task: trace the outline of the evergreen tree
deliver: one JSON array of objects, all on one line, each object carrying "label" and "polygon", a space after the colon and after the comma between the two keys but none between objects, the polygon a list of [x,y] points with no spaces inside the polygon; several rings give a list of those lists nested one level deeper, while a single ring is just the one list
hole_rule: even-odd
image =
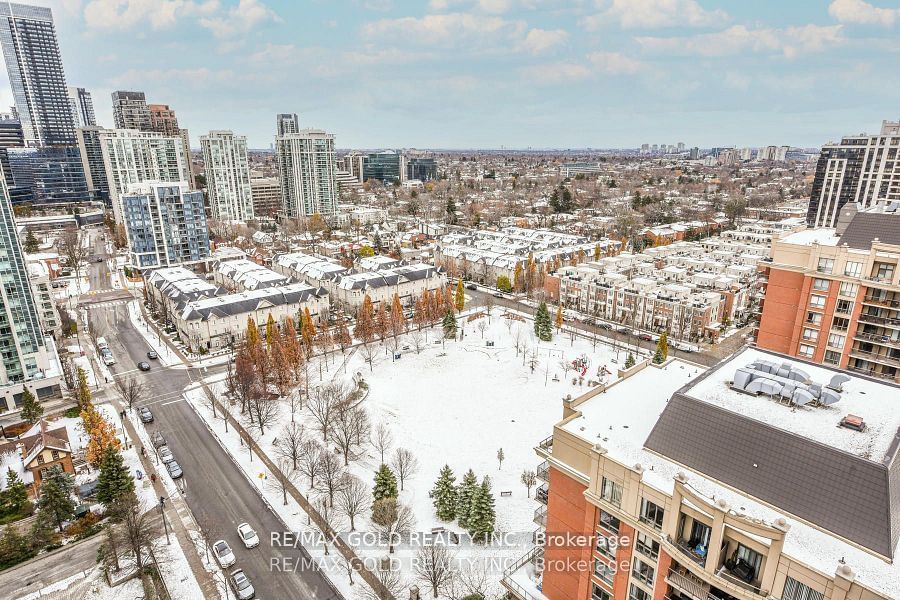
[{"label": "evergreen tree", "polygon": [[29,505],[28,494],[26,486],[12,469],[8,467],[6,488],[0,494],[0,512],[5,515],[22,514]]},{"label": "evergreen tree", "polygon": [[398,493],[396,476],[388,465],[382,463],[375,476],[375,484],[373,490],[374,502],[386,498],[396,498]]},{"label": "evergreen tree", "polygon": [[33,425],[39,421],[43,414],[44,410],[42,406],[37,400],[31,391],[27,387],[23,390],[22,397],[22,404],[21,415],[24,420]]},{"label": "evergreen tree", "polygon": [[666,360],[663,356],[662,352],[658,346],[652,358],[652,362],[655,364],[661,364]]},{"label": "evergreen tree", "polygon": [[536,313],[534,323],[534,331],[538,338],[543,341],[552,341],[552,326],[551,319],[546,302],[541,301]]},{"label": "evergreen tree", "polygon": [[82,411],[88,408],[93,408],[92,401],[92,395],[87,380],[85,371],[80,366],[77,370],[78,387],[77,396],[79,407]]},{"label": "evergreen tree", "polygon": [[452,309],[449,309],[443,318],[442,325],[445,339],[451,339],[455,338],[457,327],[456,317],[453,313]]},{"label": "evergreen tree", "polygon": [[457,283],[454,302],[455,308],[457,312],[461,312],[463,310],[465,301],[464,290],[462,279],[459,279]]},{"label": "evergreen tree", "polygon": [[472,503],[473,497],[478,486],[477,478],[472,469],[469,469],[462,479],[459,485],[457,495],[457,514],[459,525],[465,528],[469,526],[469,516]]},{"label": "evergreen tree", "polygon": [[626,358],[625,364],[625,368],[628,369],[635,366],[635,359],[632,353],[629,352]]},{"label": "evergreen tree", "polygon": [[58,526],[60,532],[63,532],[63,523],[74,515],[75,503],[72,498],[74,484],[72,476],[64,472],[59,465],[55,465],[45,471],[41,484],[41,493],[38,503],[38,508],[51,520]]},{"label": "evergreen tree", "polygon": [[663,332],[660,337],[657,343],[657,351],[661,354],[663,363],[668,357],[668,343],[667,338],[668,336],[667,332]]},{"label": "evergreen tree", "polygon": [[468,530],[473,539],[477,541],[487,541],[488,536],[494,532],[496,516],[495,512],[493,495],[491,490],[489,477],[485,476],[481,485],[475,488],[469,513],[468,524]]},{"label": "evergreen tree", "polygon": [[106,446],[100,468],[97,490],[97,499],[108,508],[117,500],[126,494],[134,492],[134,481],[128,469],[124,464],[123,458],[120,452],[112,446]]},{"label": "evergreen tree", "polygon": [[22,536],[14,526],[8,525],[4,530],[2,536],[0,536],[0,571],[29,559],[35,555],[29,540]]},{"label": "evergreen tree", "polygon": [[33,232],[29,230],[27,233],[24,244],[24,251],[27,253],[35,253],[39,248],[39,243]]},{"label": "evergreen tree", "polygon": [[449,466],[447,464],[441,469],[439,477],[431,491],[431,495],[436,512],[438,518],[443,521],[451,521],[456,517],[457,505],[457,490],[455,484],[455,477]]}]

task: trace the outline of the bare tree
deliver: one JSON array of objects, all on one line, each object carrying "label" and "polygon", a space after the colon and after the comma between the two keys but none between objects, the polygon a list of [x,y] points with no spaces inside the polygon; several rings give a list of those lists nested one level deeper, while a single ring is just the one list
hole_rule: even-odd
[{"label": "bare tree", "polygon": [[337,491],[335,498],[336,509],[342,513],[348,520],[350,524],[351,531],[355,531],[355,518],[363,514],[370,504],[371,496],[368,486],[362,480],[355,476],[350,474],[345,474],[345,480]]},{"label": "bare tree", "polygon": [[289,490],[294,484],[299,473],[293,468],[289,459],[280,459],[277,472],[273,473],[273,479],[266,479],[266,484],[269,489],[281,493],[283,497],[283,505],[287,506],[288,500],[287,496]]},{"label": "bare tree", "polygon": [[287,395],[287,401],[291,416],[291,423],[294,423],[296,414],[298,410],[302,410],[303,406],[301,390],[300,392],[299,388]]},{"label": "bare tree", "polygon": [[520,351],[523,350],[525,343],[526,339],[526,335],[523,328],[518,324],[513,332],[513,339],[514,345],[516,352],[516,356],[518,356]]},{"label": "bare tree", "polygon": [[416,353],[416,354],[420,354],[426,345],[424,335],[419,331],[415,331],[414,333],[410,334],[409,338]]},{"label": "bare tree", "polygon": [[135,403],[142,398],[145,392],[145,386],[139,380],[129,377],[115,380],[116,389],[122,397],[129,410],[132,409]]},{"label": "bare tree", "polygon": [[369,364],[371,373],[373,371],[373,367],[374,359],[377,355],[377,351],[369,344],[364,344],[360,349],[361,354],[365,362]]},{"label": "bare tree", "polygon": [[242,415],[246,412],[250,399],[253,395],[258,387],[257,377],[253,363],[251,358],[243,352],[236,357],[232,378],[228,383],[229,391],[240,401],[241,407],[240,412]]},{"label": "bare tree", "polygon": [[477,323],[477,328],[479,331],[482,339],[483,339],[485,330],[487,329],[487,321],[485,320],[479,320],[478,325]]},{"label": "bare tree", "polygon": [[298,463],[302,457],[302,453],[304,449],[304,445],[307,439],[304,427],[292,421],[284,428],[274,444],[274,448],[277,455],[282,458],[290,461],[292,470],[298,470]]},{"label": "bare tree", "polygon": [[534,471],[530,470],[525,470],[521,475],[521,482],[526,486],[527,492],[528,497],[530,498],[530,492],[531,488],[535,486],[537,481],[536,475]]},{"label": "bare tree", "polygon": [[531,372],[533,373],[539,364],[538,355],[538,348],[536,347],[525,352],[527,363],[529,367]]},{"label": "bare tree", "polygon": [[256,428],[261,436],[267,427],[275,424],[278,420],[279,404],[275,398],[271,397],[269,393],[261,389],[257,389],[251,395],[249,399],[246,420],[250,428]]},{"label": "bare tree", "polygon": [[358,405],[350,407],[345,403],[340,405],[335,413],[329,435],[331,441],[337,445],[344,457],[344,465],[347,466],[356,446],[360,445],[363,440],[368,439],[370,424],[369,418],[364,408]]},{"label": "bare tree", "polygon": [[394,545],[399,538],[408,534],[414,526],[415,522],[413,512],[408,506],[400,504],[396,498],[387,497],[374,502],[372,512],[372,521],[376,526],[382,540],[388,541],[389,554],[394,553]]},{"label": "bare tree", "polygon": [[433,597],[437,598],[446,586],[450,584],[453,574],[453,557],[447,546],[442,544],[430,544],[419,547],[414,565],[414,571],[417,579],[431,587]]},{"label": "bare tree", "polygon": [[418,462],[412,452],[403,448],[396,448],[392,462],[392,465],[400,480],[401,488],[401,492],[404,488],[404,482],[413,476],[418,469]]},{"label": "bare tree", "polygon": [[[383,588],[387,591],[388,597],[398,598],[402,596],[404,584],[399,567],[393,567],[378,568],[373,570],[376,578]],[[374,589],[370,586],[366,586],[361,590],[364,600],[384,600],[384,595],[378,590]]]},{"label": "bare tree", "polygon": [[307,402],[308,407],[318,425],[318,429],[322,436],[323,441],[327,441],[335,416],[341,405],[345,403],[348,395],[346,388],[342,383],[329,383],[316,389],[315,394],[310,397]]},{"label": "bare tree", "polygon": [[489,598],[488,592],[491,585],[487,572],[482,565],[471,565],[467,567],[462,567],[455,569],[451,580],[445,592],[449,600],[465,600],[468,598]]},{"label": "bare tree", "polygon": [[155,546],[155,541],[159,536],[159,527],[153,522],[152,511],[143,512],[136,496],[132,493],[125,495],[117,501],[112,509],[114,519],[119,525],[117,535],[120,544],[130,550],[130,558],[137,570],[141,570],[149,553]]},{"label": "bare tree", "polygon": [[66,259],[67,264],[74,272],[76,278],[79,294],[81,291],[81,280],[80,271],[86,261],[90,249],[82,245],[82,241],[78,230],[67,230],[58,241],[60,254]]},{"label": "bare tree", "polygon": [[333,505],[335,493],[339,490],[345,481],[343,477],[345,473],[345,468],[340,459],[335,453],[331,452],[326,449],[321,455],[320,464],[320,476],[318,487],[325,494],[327,494],[329,506]]},{"label": "bare tree", "polygon": [[389,427],[384,423],[380,423],[375,429],[372,434],[372,443],[376,450],[378,450],[380,454],[380,463],[384,464],[384,453],[390,448],[393,443],[393,437]]},{"label": "bare tree", "polygon": [[309,479],[309,485],[311,489],[315,488],[316,480],[321,472],[321,467],[322,457],[324,450],[320,443],[315,440],[308,440],[302,443],[300,457],[298,461],[298,469],[300,473]]}]

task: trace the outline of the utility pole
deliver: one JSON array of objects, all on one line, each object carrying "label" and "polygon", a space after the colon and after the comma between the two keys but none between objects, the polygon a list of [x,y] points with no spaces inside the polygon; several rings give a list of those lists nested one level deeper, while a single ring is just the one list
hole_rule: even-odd
[{"label": "utility pole", "polygon": [[164,511],[164,502],[166,498],[164,496],[160,496],[160,509],[162,516],[167,543],[167,545],[170,545],[169,533],[168,531],[167,522]]}]

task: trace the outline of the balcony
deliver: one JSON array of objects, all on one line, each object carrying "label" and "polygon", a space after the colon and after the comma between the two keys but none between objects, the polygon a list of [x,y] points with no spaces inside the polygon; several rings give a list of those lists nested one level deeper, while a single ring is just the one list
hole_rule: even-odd
[{"label": "balcony", "polygon": [[539,456],[548,457],[552,454],[553,436],[551,435],[540,442],[535,448],[535,449]]},{"label": "balcony", "polygon": [[888,299],[882,298],[875,296],[865,296],[862,301],[865,305],[866,304],[891,308],[900,309],[900,300]]},{"label": "balcony", "polygon": [[721,600],[710,594],[711,586],[688,572],[683,574],[671,568],[665,578],[665,582],[678,591],[688,596],[694,600]]},{"label": "balcony", "polygon": [[537,466],[536,470],[536,474],[538,478],[545,482],[549,482],[549,466],[546,460]]},{"label": "balcony", "polygon": [[869,369],[848,365],[847,370],[874,378],[883,379],[890,381],[896,380],[896,375],[894,374],[879,372],[873,369]]},{"label": "balcony", "polygon": [[900,318],[894,318],[884,317],[862,313],[858,317],[859,322],[889,327],[900,328]]},{"label": "balcony", "polygon": [[854,337],[857,339],[872,342],[884,346],[896,348],[900,348],[900,340],[896,340],[886,335],[861,332],[857,331]]},{"label": "balcony", "polygon": [[548,502],[549,487],[547,483],[545,483],[538,487],[535,493],[535,499],[546,506]]},{"label": "balcony", "polygon": [[884,354],[879,354],[874,352],[870,352],[853,348],[850,352],[850,356],[869,361],[896,367],[900,367],[900,357],[894,357]]},{"label": "balcony", "polygon": [[547,506],[540,506],[534,511],[533,522],[541,527],[546,528],[547,514]]},{"label": "balcony", "polygon": [[543,565],[543,548],[535,547],[514,563],[510,568],[505,571],[500,583],[509,591],[512,596],[521,600],[547,600],[541,591],[541,583],[535,580],[540,578]]}]

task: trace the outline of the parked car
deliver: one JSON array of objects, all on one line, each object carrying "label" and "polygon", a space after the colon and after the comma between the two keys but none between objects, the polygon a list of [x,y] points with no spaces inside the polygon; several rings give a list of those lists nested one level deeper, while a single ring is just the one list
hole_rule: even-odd
[{"label": "parked car", "polygon": [[649,334],[645,333],[641,333],[637,335],[638,339],[639,339],[643,341],[652,341],[652,336]]},{"label": "parked car", "polygon": [[473,291],[477,290],[477,285],[473,283],[470,283],[465,286],[467,290],[473,290]]},{"label": "parked car", "polygon": [[610,331],[614,328],[611,324],[604,322],[599,322],[596,327],[606,330]]},{"label": "parked car", "polygon": [[241,569],[236,569],[231,572],[229,579],[229,582],[239,600],[249,600],[255,597],[255,591],[249,579]]},{"label": "parked car", "polygon": [[151,367],[149,363],[142,361],[137,364],[138,368],[142,371],[149,371]]},{"label": "parked car", "polygon": [[213,549],[215,557],[220,567],[224,569],[233,565],[236,559],[228,543],[224,540],[219,540],[213,543]]},{"label": "parked car", "polygon": [[166,463],[166,467],[172,479],[177,479],[183,476],[183,472],[179,464],[174,459]]},{"label": "parked car", "polygon": [[155,448],[159,448],[166,445],[166,439],[160,431],[156,431],[151,434],[151,440]]},{"label": "parked car", "polygon": [[166,446],[161,446],[163,447],[158,448],[158,455],[160,459],[163,463],[168,463],[175,460],[175,458],[170,449]]},{"label": "parked car", "polygon": [[139,410],[139,416],[141,421],[146,424],[154,422],[154,417],[151,411],[146,407],[140,407]]},{"label": "parked car", "polygon": [[492,295],[497,298],[505,298],[504,294],[500,292],[494,292]]},{"label": "parked car", "polygon": [[147,358],[153,360],[158,359],[159,357],[157,352],[152,350],[151,350],[147,352]]},{"label": "parked car", "polygon": [[246,522],[238,525],[237,530],[242,541],[246,548],[250,549],[258,546],[260,542],[259,537],[250,525]]},{"label": "parked car", "polygon": [[631,333],[631,330],[627,327],[619,327],[617,330],[617,332],[623,334],[627,334]]}]

